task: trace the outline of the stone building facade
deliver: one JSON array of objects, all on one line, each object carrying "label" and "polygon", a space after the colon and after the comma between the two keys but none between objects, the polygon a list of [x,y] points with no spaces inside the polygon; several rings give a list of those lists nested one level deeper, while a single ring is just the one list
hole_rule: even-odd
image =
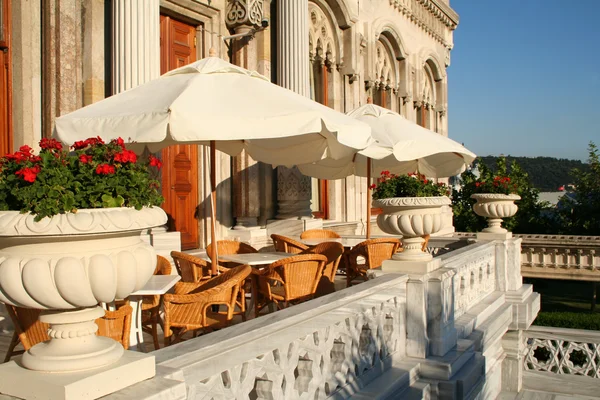
[{"label": "stone building facade", "polygon": [[[443,135],[448,135],[447,112],[447,69],[458,17],[446,0],[384,0],[374,1],[326,0],[48,0],[43,2],[0,0],[0,63],[3,73],[0,83],[2,105],[0,128],[2,152],[11,151],[24,144],[33,145],[42,137],[50,136],[56,117],[152,79],[169,70],[207,56],[211,48],[223,59],[270,77],[272,81],[344,113],[365,103],[367,98]],[[256,162],[244,154],[234,157],[218,153],[217,231],[219,236],[239,238],[259,246],[268,242],[268,234],[273,231],[295,233],[309,226],[333,225],[345,233],[364,233],[366,212],[365,178],[352,177],[336,181],[321,181],[301,176],[296,169],[276,168]],[[201,146],[181,145],[163,150],[163,189],[166,200],[164,208],[172,217],[170,229],[180,231],[183,248],[203,248],[207,243],[210,223],[208,151]]]}]

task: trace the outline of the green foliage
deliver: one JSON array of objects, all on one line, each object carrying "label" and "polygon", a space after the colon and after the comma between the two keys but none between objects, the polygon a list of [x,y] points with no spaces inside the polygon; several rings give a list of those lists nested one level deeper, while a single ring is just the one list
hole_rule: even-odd
[{"label": "green foliage", "polygon": [[514,193],[520,196],[521,200],[517,202],[519,210],[514,217],[504,219],[503,226],[514,233],[538,233],[551,232],[555,227],[553,221],[542,212],[550,205],[539,201],[539,191],[533,187],[526,172],[515,162],[508,169],[505,157],[499,157],[497,161],[496,168],[493,170],[482,163],[479,158],[475,163],[481,175],[478,179],[470,169],[461,174],[462,184],[461,190],[453,190],[452,197],[455,230],[462,232],[478,232],[487,226],[486,219],[477,215],[472,211],[475,200],[470,198],[473,193]]},{"label": "green foliage", "polygon": [[444,196],[449,195],[449,189],[444,183],[435,183],[421,174],[396,175],[391,173],[383,170],[377,184],[370,185],[373,190],[373,200],[397,197],[421,197]]},{"label": "green foliage", "polygon": [[600,330],[600,314],[594,313],[557,312],[540,312],[533,324],[540,326],[546,326],[566,328],[592,330]]},{"label": "green foliage", "polygon": [[572,200],[565,199],[561,205],[560,215],[564,233],[579,235],[600,235],[600,157],[597,146],[591,141],[588,148],[589,154],[589,170],[586,171],[578,169],[572,170],[572,179],[575,187]]},{"label": "green foliage", "polygon": [[30,212],[36,216],[36,221],[62,213],[73,212],[80,208],[131,207],[139,209],[145,206],[159,206],[164,201],[158,190],[158,182],[151,177],[151,168],[160,168],[160,161],[151,156],[147,164],[138,162],[137,157],[132,151],[126,149],[122,139],[116,139],[106,144],[99,138],[91,138],[74,144],[72,153],[62,149],[61,143],[53,139],[44,139],[40,142],[41,152],[35,156],[30,146],[22,146],[18,152],[6,155],[0,159],[0,210],[18,210],[24,213]]},{"label": "green foliage", "polygon": [[[559,159],[551,157],[522,157],[506,156],[506,162],[509,166],[516,162],[529,176],[533,186],[542,192],[553,192],[557,191],[559,187],[572,182],[571,171],[576,168],[581,171],[589,171],[589,166],[578,160]],[[497,157],[493,156],[480,157],[481,162],[491,169],[495,168]]]}]

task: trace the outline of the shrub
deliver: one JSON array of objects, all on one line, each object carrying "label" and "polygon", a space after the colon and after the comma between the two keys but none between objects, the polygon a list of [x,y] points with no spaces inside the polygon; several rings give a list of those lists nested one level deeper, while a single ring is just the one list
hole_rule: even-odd
[{"label": "shrub", "polygon": [[373,199],[377,200],[381,199],[397,197],[420,197],[445,196],[449,194],[449,189],[444,183],[436,183],[421,174],[396,175],[391,173],[383,170],[377,184],[370,185],[373,190]]}]

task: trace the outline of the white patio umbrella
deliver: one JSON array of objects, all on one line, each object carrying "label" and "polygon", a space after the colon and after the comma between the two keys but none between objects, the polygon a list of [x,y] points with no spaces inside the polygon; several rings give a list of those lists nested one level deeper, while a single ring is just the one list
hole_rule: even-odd
[{"label": "white patio umbrella", "polygon": [[269,164],[290,166],[324,159],[342,159],[348,157],[372,143],[369,126],[300,95],[272,83],[262,75],[231,64],[219,58],[209,57],[174,70],[152,81],[57,118],[55,128],[55,135],[68,145],[91,136],[98,136],[107,141],[119,137],[138,143],[133,148],[141,153],[145,145],[153,152],[176,143],[211,145],[211,199],[213,218],[211,233],[212,242],[216,242],[214,229],[215,205],[215,175],[214,154],[215,148],[233,156],[245,149],[252,158]]},{"label": "white patio umbrella", "polygon": [[[379,106],[369,103],[347,113],[350,116],[371,126],[374,143],[353,155],[341,159],[325,158],[316,162],[297,166],[303,174],[321,179],[339,179],[352,175],[367,177],[369,186],[372,170],[380,171],[388,170],[392,173],[401,174],[416,172],[432,177],[447,177],[459,174],[475,159],[476,155],[455,141],[418,125],[408,120],[399,114]],[[370,235],[371,193],[367,187],[367,239]]]}]

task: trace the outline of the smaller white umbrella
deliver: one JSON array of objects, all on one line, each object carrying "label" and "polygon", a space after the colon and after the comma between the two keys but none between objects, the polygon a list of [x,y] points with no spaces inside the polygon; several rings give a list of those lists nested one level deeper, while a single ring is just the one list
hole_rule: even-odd
[{"label": "smaller white umbrella", "polygon": [[[367,177],[369,182],[373,170],[380,171],[387,170],[395,174],[402,174],[417,172],[430,177],[447,177],[459,174],[475,159],[476,155],[457,142],[439,134],[431,131],[408,120],[399,114],[379,106],[369,103],[351,111],[347,115],[366,123],[371,127],[371,133],[374,143],[353,155],[341,159],[325,158],[314,163],[299,165],[299,169],[303,174],[321,179],[339,179],[352,175]],[[371,190],[367,188],[367,238],[370,237]]]}]

